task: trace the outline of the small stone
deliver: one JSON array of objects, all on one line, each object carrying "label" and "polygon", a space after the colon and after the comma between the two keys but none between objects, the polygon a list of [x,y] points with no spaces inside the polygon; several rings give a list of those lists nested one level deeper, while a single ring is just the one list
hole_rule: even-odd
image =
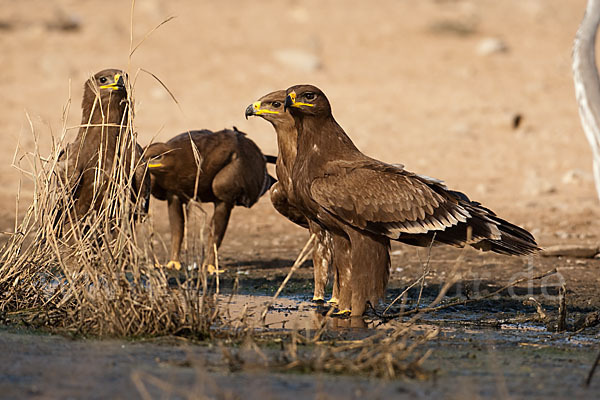
[{"label": "small stone", "polygon": [[573,245],[567,244],[565,245],[558,245],[552,246],[545,248],[541,255],[547,257],[557,257],[562,256],[566,257],[583,258],[594,258],[599,252],[598,246],[580,245]]},{"label": "small stone", "polygon": [[508,47],[504,41],[498,38],[486,38],[481,40],[477,46],[477,54],[484,56],[500,53],[504,53],[508,51]]},{"label": "small stone", "polygon": [[429,31],[436,34],[445,35],[452,35],[462,37],[473,35],[477,29],[477,22],[473,19],[464,18],[456,20],[446,19],[433,22],[428,28]]},{"label": "small stone", "polygon": [[156,87],[151,90],[150,94],[153,99],[158,100],[166,99],[168,95],[166,91],[161,87]]},{"label": "small stone", "polygon": [[80,30],[82,24],[80,17],[74,14],[67,13],[67,12],[61,9],[57,8],[52,18],[46,22],[46,27],[48,30],[65,31],[76,31]]},{"label": "small stone", "polygon": [[588,182],[593,180],[592,174],[584,171],[580,169],[573,169],[566,172],[563,176],[561,180],[562,184],[571,184],[575,183]]},{"label": "small stone", "polygon": [[483,183],[480,183],[476,185],[475,190],[478,194],[484,195],[488,193],[489,191],[488,187],[487,185]]}]

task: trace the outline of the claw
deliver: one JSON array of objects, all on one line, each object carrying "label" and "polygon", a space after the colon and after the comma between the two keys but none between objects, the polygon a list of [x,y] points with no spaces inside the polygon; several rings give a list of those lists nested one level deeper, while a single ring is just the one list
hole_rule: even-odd
[{"label": "claw", "polygon": [[332,304],[338,304],[338,299],[335,297],[331,297],[331,299],[327,301],[327,303]]},{"label": "claw", "polygon": [[182,267],[180,262],[178,261],[172,260],[168,262],[166,266],[167,269],[174,269],[178,271],[181,270]]},{"label": "claw", "polygon": [[324,301],[324,297],[322,296],[313,296],[312,301],[314,302],[323,303]]},{"label": "claw", "polygon": [[211,264],[207,264],[209,265],[206,265],[206,270],[209,275],[213,275],[217,273],[220,274],[221,274],[226,271],[225,270],[221,268],[219,268],[218,272],[217,269],[214,265]]},{"label": "claw", "polygon": [[332,315],[338,317],[346,317],[350,316],[351,312],[351,310],[347,309],[343,310],[340,310],[333,313]]}]

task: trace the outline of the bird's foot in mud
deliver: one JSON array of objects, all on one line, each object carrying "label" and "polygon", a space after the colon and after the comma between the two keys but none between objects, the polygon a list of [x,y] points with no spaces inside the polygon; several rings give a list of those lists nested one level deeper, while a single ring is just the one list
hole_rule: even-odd
[{"label": "bird's foot in mud", "polygon": [[342,318],[349,318],[351,315],[351,310],[347,309],[342,309],[344,310],[338,310],[332,314],[333,317]]},{"label": "bird's foot in mud", "polygon": [[323,304],[325,303],[324,298],[323,296],[318,296],[314,295],[312,299],[312,302],[319,304]]},{"label": "bird's foot in mud", "polygon": [[212,276],[213,275],[217,274],[221,274],[225,272],[226,270],[222,268],[217,268],[215,265],[211,264],[206,264],[204,267],[206,271],[207,274]]},{"label": "bird's foot in mud", "polygon": [[178,261],[172,260],[168,262],[165,267],[167,269],[175,269],[176,271],[180,271],[182,267],[181,263]]},{"label": "bird's foot in mud", "polygon": [[337,305],[338,303],[338,299],[335,297],[331,297],[331,299],[327,301],[328,304],[333,305]]}]

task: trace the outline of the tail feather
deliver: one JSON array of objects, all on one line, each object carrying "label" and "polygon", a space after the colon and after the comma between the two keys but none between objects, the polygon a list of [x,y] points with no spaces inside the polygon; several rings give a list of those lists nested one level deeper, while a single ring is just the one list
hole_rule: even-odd
[{"label": "tail feather", "polygon": [[420,246],[428,246],[433,242],[437,244],[445,244],[457,247],[463,247],[469,245],[480,250],[493,252],[506,255],[527,255],[536,253],[540,250],[533,235],[526,230],[499,217],[491,210],[474,201],[470,201],[463,193],[450,191],[457,199],[459,204],[467,210],[471,216],[467,221],[439,231],[431,231],[425,234],[401,235],[398,240],[408,244]]}]

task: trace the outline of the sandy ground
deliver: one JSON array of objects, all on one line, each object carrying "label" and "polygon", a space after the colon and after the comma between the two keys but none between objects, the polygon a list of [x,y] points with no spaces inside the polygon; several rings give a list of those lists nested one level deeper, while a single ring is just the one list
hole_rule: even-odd
[{"label": "sandy ground", "polygon": [[[314,83],[325,91],[332,104],[334,115],[362,151],[385,162],[402,163],[410,170],[442,179],[452,188],[463,191],[504,217],[532,231],[542,246],[580,243],[593,246],[599,244],[600,212],[591,174],[591,154],[579,123],[571,73],[571,45],[585,6],[585,0],[382,0],[372,5],[362,1],[195,1],[137,0],[133,21],[133,47],[130,40],[130,3],[122,0],[84,1],[0,0],[0,150],[0,231],[9,232],[13,229],[19,181],[23,181],[18,209],[21,214],[32,198],[32,183],[10,164],[39,143],[42,154],[51,152],[52,135],[60,135],[65,107],[67,127],[79,124],[82,84],[92,72],[111,67],[127,69],[136,80],[136,126],[141,144],[164,141],[186,129],[236,127],[248,133],[266,153],[276,154],[275,133],[266,121],[243,118],[245,107],[267,92],[300,83]],[[232,274],[247,275],[246,290],[272,291],[308,236],[276,213],[266,196],[253,209],[235,209],[221,252],[222,263]],[[535,274],[558,267],[569,292],[569,304],[583,314],[597,308],[598,260],[542,258],[515,259],[468,251],[463,270],[465,280],[501,285],[528,271]],[[391,291],[411,283],[420,273],[424,253],[398,244],[394,249]],[[434,248],[429,286],[437,288],[461,253]],[[160,233],[167,234],[166,204],[156,201],[151,205],[152,222]],[[177,17],[152,33],[129,59],[128,53],[149,31],[171,15]],[[178,99],[177,105],[157,82],[139,68],[155,73]],[[306,287],[295,291],[311,294],[309,269],[299,271]],[[502,44],[504,51],[489,51],[490,41]],[[514,117],[521,116],[521,125],[513,129]],[[555,298],[542,299],[545,305],[555,305]],[[19,346],[5,339],[4,346]],[[33,391],[30,397],[45,397]]]}]

